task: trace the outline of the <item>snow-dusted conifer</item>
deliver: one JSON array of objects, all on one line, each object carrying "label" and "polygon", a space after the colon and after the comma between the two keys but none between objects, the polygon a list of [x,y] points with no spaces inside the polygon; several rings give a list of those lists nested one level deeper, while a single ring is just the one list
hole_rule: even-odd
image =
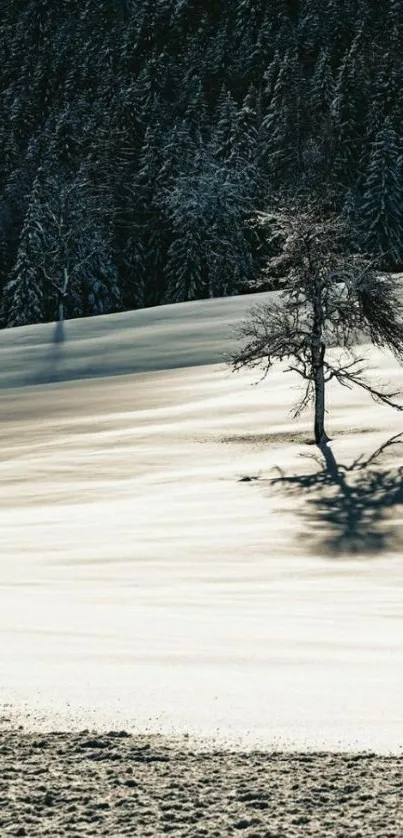
[{"label": "snow-dusted conifer", "polygon": [[356,175],[357,162],[362,152],[362,146],[367,109],[367,81],[364,56],[362,52],[362,37],[360,32],[345,54],[338,71],[331,110],[334,129],[334,140],[336,149],[335,172],[339,180],[349,186]]},{"label": "snow-dusted conifer", "polygon": [[267,133],[269,146],[268,150],[270,171],[275,182],[286,184],[295,180],[300,172],[302,163],[303,105],[303,91],[304,85],[298,62],[296,51],[293,49],[288,51],[284,57],[274,86],[273,93],[263,125]]},{"label": "snow-dusted conifer", "polygon": [[240,277],[245,281],[251,272],[250,245],[246,237],[245,220],[251,208],[250,198],[245,193],[242,175],[236,168],[218,164],[213,156],[202,151],[195,157],[193,170],[177,177],[174,188],[166,190],[163,200],[165,212],[173,231],[173,240],[168,253],[166,301],[175,302],[182,300],[236,293]]},{"label": "snow-dusted conifer", "polygon": [[228,160],[233,150],[233,140],[238,114],[238,107],[231,93],[223,86],[220,92],[215,110],[213,132],[212,130],[211,148],[214,155],[224,163]]},{"label": "snow-dusted conifer", "polygon": [[387,119],[384,126],[379,130],[373,143],[365,179],[360,211],[360,228],[365,246],[371,250],[384,256],[386,265],[400,268],[403,263],[403,164],[402,147],[400,139],[392,127],[390,119]]},{"label": "snow-dusted conifer", "polygon": [[42,246],[43,232],[41,221],[40,194],[40,177],[37,176],[31,194],[29,206],[25,218],[20,237],[15,264],[10,279],[5,288],[3,302],[3,318],[7,326],[20,326],[45,320],[47,307],[46,278],[38,262],[37,255]]},{"label": "snow-dusted conifer", "polygon": [[319,54],[314,70],[310,84],[310,107],[317,118],[321,116],[327,116],[329,112],[334,96],[335,83],[331,66],[329,50],[322,48]]}]

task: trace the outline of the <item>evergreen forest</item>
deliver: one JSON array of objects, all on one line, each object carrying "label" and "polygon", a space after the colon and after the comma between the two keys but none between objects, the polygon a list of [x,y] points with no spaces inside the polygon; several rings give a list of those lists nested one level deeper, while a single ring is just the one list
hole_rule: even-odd
[{"label": "evergreen forest", "polygon": [[66,317],[71,318],[258,290],[276,280],[262,279],[262,266],[277,246],[250,222],[257,212],[268,212],[280,202],[313,201],[324,212],[336,213],[347,221],[357,246],[391,272],[403,270],[403,16],[401,0],[69,0],[0,0],[0,325],[4,327],[56,320],[62,295]]}]

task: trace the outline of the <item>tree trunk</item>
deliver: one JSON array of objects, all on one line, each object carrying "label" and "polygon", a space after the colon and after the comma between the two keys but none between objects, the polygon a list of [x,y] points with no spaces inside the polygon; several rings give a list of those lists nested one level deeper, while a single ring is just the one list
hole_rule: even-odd
[{"label": "tree trunk", "polygon": [[325,320],[325,314],[323,296],[324,287],[322,278],[318,274],[314,264],[310,260],[310,266],[313,276],[313,290],[312,299],[313,317],[311,339],[311,352],[312,374],[314,386],[314,429],[315,443],[319,446],[328,442],[328,438],[326,434],[324,425],[325,413],[325,386],[324,363],[326,346],[323,340],[323,332]]},{"label": "tree trunk", "polygon": [[314,417],[314,429],[315,443],[319,446],[328,442],[329,439],[325,431],[324,420],[325,422],[325,385],[324,366],[325,346],[322,342],[318,349],[313,351],[314,379],[315,394]]},{"label": "tree trunk", "polygon": [[68,272],[66,268],[64,268],[64,280],[62,289],[58,289],[59,293],[58,310],[58,318],[59,322],[64,322],[65,305],[65,301],[67,297],[67,290],[69,278],[68,276]]}]

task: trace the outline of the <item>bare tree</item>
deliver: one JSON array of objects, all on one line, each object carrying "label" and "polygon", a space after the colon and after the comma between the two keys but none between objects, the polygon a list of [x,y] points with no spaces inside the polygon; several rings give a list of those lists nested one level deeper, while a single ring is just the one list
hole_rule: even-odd
[{"label": "bare tree", "polygon": [[117,303],[119,294],[116,290],[116,279],[109,239],[108,225],[112,214],[106,191],[94,187],[85,173],[80,173],[70,182],[48,179],[42,209],[42,217],[38,225],[45,233],[42,242],[42,251],[37,257],[37,263],[42,275],[56,293],[57,318],[63,323],[68,306],[73,314],[89,313],[85,310],[86,297],[92,293],[95,298],[98,292],[100,299],[98,307],[95,299],[88,305],[96,313],[102,313]]},{"label": "bare tree", "polygon": [[66,314],[71,317],[108,312],[119,307],[119,292],[111,242],[111,226],[113,219],[111,200],[106,189],[95,186],[84,170],[69,177],[63,172],[45,176],[40,169],[34,184],[22,233],[14,271],[5,290],[5,306],[7,325],[12,326],[54,319],[64,322]]},{"label": "bare tree", "polygon": [[[318,220],[317,212],[310,210],[293,214],[291,211],[259,215],[258,220],[281,245],[281,255],[268,261],[266,269],[268,275],[281,269],[286,274],[285,287],[272,302],[252,308],[248,319],[241,324],[239,333],[242,343],[231,359],[232,369],[238,370],[244,367],[262,367],[266,376],[275,361],[288,361],[287,371],[296,371],[305,381],[305,391],[295,410],[296,417],[313,401],[314,405],[314,437],[318,446],[329,441],[325,429],[325,385],[334,379],[345,387],[360,386],[376,400],[403,411],[403,406],[394,400],[400,394],[377,389],[365,379],[365,359],[356,354],[355,348],[364,338],[376,346],[389,348],[400,361],[403,356],[403,328],[402,307],[393,278],[377,272],[375,264],[360,254],[348,255],[346,229],[340,220],[332,218]],[[337,360],[327,354],[328,347],[343,348]]]}]

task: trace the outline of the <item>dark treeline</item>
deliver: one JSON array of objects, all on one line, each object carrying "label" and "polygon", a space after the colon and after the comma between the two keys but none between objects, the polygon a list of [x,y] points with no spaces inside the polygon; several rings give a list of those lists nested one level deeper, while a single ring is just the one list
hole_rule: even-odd
[{"label": "dark treeline", "polygon": [[401,0],[155,0],[0,0],[0,322],[2,326],[54,320],[63,295],[65,315],[72,317],[240,292],[255,288],[268,248],[276,248],[249,224],[254,211],[268,210],[279,200],[311,199],[347,218],[362,249],[381,256],[384,269],[403,268],[403,81]]}]

